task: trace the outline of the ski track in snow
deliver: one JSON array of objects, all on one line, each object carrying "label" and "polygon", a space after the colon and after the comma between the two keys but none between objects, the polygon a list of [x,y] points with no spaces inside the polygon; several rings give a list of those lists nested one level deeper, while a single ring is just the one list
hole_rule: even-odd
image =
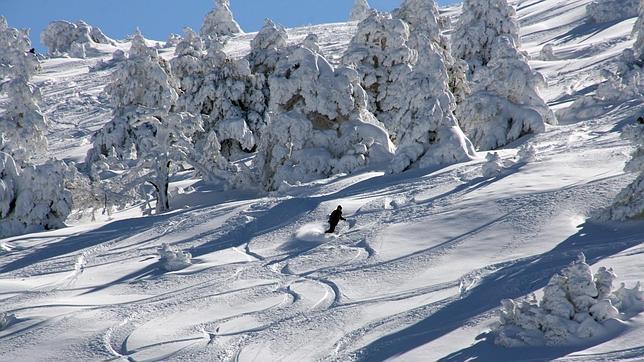
[{"label": "ski track in snow", "polygon": [[[226,195],[223,203],[204,195],[201,203],[162,215],[131,217],[133,210],[114,215],[116,220],[83,224],[52,232],[3,239],[0,263],[0,312],[16,313],[17,323],[0,332],[0,355],[7,360],[33,359],[62,360],[378,360],[397,357],[403,360],[528,359],[560,359],[568,361],[633,360],[644,358],[644,321],[617,339],[582,346],[527,351],[521,356],[495,346],[482,337],[490,327],[501,299],[521,297],[543,287],[551,275],[584,251],[593,264],[605,260],[627,283],[644,279],[641,253],[644,230],[639,223],[601,225],[585,220],[610,200],[633,177],[621,171],[630,149],[617,134],[625,122],[643,110],[642,104],[616,105],[601,118],[553,127],[546,132],[519,141],[499,152],[505,160],[513,159],[519,146],[528,141],[537,148],[540,159],[532,163],[512,165],[496,178],[481,177],[481,159],[436,170],[411,171],[401,175],[384,175],[378,172],[341,176],[295,188],[285,195],[261,197]],[[591,91],[600,71],[631,42],[622,23],[587,25],[581,19],[587,0],[517,1],[517,11],[522,20],[524,46],[534,56],[546,42],[557,46],[559,59],[551,62],[534,61],[532,66],[548,75],[550,88],[544,94],[556,109]],[[51,121],[51,155],[82,161],[92,133],[110,118],[110,106],[101,93],[113,70],[88,71],[97,60],[59,59],[46,61],[38,81],[43,91],[42,108]],[[336,62],[356,27],[350,23],[290,29],[291,42],[300,41],[310,32],[318,34],[323,53]],[[165,242],[192,253],[194,265],[180,271],[164,274],[158,267],[156,249]],[[337,235],[323,235],[327,214],[341,203],[349,223],[341,223]],[[237,56],[244,55],[254,34],[245,34],[230,41],[225,50]]]}]

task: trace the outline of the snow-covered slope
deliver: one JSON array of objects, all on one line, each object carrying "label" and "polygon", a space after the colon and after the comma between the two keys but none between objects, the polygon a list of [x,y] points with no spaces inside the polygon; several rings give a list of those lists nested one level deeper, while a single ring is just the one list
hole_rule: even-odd
[{"label": "snow-covered slope", "polygon": [[[599,118],[548,128],[547,132],[521,140],[498,152],[505,161],[515,157],[520,146],[531,143],[539,153],[536,162],[514,164],[495,178],[482,177],[484,158],[438,170],[421,170],[391,176],[378,172],[339,176],[294,188],[288,193],[264,197],[213,190],[191,180],[177,180],[171,205],[174,211],[161,215],[142,217],[138,209],[125,210],[101,222],[78,222],[67,229],[0,240],[0,313],[15,314],[16,319],[0,332],[0,360],[299,360],[470,360],[644,360],[644,314],[637,315],[609,334],[575,346],[511,349],[495,346],[489,336],[501,300],[539,292],[553,274],[584,252],[595,271],[600,265],[613,266],[619,280],[630,285],[644,280],[644,226],[641,221],[616,224],[598,223],[589,218],[634,178],[621,171],[631,149],[619,136],[622,127],[644,112],[643,104],[631,103],[614,106]],[[552,108],[563,109],[579,96],[594,91],[601,70],[633,43],[628,37],[635,19],[590,25],[584,21],[586,0],[532,0],[515,2],[521,20],[523,49],[536,58],[544,44],[554,45],[556,61],[532,60],[531,65],[545,74],[550,86],[544,94]],[[54,125],[48,137],[52,156],[81,161],[90,145],[90,135],[111,117],[107,100],[100,94],[113,69],[88,72],[99,59],[48,59],[36,80],[43,89],[43,110]],[[291,42],[301,41],[309,32],[317,33],[322,52],[337,62],[355,30],[355,23],[322,25],[288,30]],[[159,264],[158,250],[165,242],[192,254],[192,266],[168,273]],[[349,222],[341,224],[338,235],[323,235],[326,217],[340,203]],[[254,34],[243,34],[228,42],[226,50],[237,57],[247,53]],[[170,58],[174,49],[166,49],[161,55]]]}]

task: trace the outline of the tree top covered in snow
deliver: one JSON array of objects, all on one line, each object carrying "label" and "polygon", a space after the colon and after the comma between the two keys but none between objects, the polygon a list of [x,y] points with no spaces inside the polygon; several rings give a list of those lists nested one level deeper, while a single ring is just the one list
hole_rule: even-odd
[{"label": "tree top covered in snow", "polygon": [[234,19],[232,12],[230,9],[230,0],[215,0],[215,8],[206,15],[201,30],[201,36],[207,39],[215,39],[228,36],[242,32],[242,30],[238,23]]},{"label": "tree top covered in snow", "polygon": [[485,66],[492,59],[492,51],[497,38],[505,35],[512,39],[516,45],[520,46],[519,25],[515,10],[506,0],[464,0],[462,13],[459,18],[455,30],[451,36],[452,42],[452,53],[455,58],[466,60],[472,72],[481,66]]},{"label": "tree top covered in snow", "polygon": [[40,66],[36,55],[30,52],[31,47],[32,48],[28,30],[19,30],[15,28],[11,28],[4,17],[0,15],[0,81],[5,78],[10,77],[22,77],[27,80],[29,79],[39,70]]},{"label": "tree top covered in snow", "polygon": [[369,16],[371,12],[371,8],[369,5],[367,0],[355,0],[351,11],[349,21],[361,21],[365,19]]}]

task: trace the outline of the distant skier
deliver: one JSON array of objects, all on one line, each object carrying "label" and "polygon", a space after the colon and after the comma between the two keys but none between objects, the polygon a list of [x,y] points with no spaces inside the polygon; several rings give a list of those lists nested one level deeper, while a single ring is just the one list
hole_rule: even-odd
[{"label": "distant skier", "polygon": [[644,117],[640,116],[637,120],[638,123],[640,124],[644,124]]},{"label": "distant skier", "polygon": [[338,206],[336,210],[333,211],[329,217],[328,221],[330,226],[328,230],[324,233],[332,233],[334,232],[336,227],[340,220],[346,221],[346,219],[342,217],[342,206]]}]

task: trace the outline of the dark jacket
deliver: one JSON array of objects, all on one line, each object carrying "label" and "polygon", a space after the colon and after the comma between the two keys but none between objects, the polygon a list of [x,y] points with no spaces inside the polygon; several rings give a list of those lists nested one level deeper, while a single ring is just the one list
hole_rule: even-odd
[{"label": "dark jacket", "polygon": [[333,211],[329,217],[329,223],[333,224],[337,224],[340,220],[347,220],[342,217],[342,211],[336,209],[336,210]]}]

